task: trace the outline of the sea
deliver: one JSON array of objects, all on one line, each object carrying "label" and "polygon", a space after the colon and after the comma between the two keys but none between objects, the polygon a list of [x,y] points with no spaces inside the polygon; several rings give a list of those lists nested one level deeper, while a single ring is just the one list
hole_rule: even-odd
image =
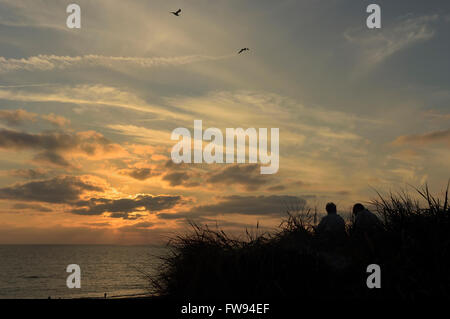
[{"label": "sea", "polygon": [[[149,294],[149,281],[146,275],[155,276],[162,262],[160,258],[168,253],[168,248],[160,246],[120,246],[98,245],[0,245],[0,299],[40,299],[105,298],[118,298],[137,297]],[[75,264],[80,267],[80,288],[68,288],[66,281],[72,273],[67,272],[67,265]]]}]

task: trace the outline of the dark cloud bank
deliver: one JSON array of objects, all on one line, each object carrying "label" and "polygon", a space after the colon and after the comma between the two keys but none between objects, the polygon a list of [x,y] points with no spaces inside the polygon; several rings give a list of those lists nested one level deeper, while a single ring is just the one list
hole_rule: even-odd
[{"label": "dark cloud bank", "polygon": [[287,208],[293,205],[302,205],[306,204],[306,200],[300,197],[287,195],[273,195],[267,196],[263,195],[259,196],[247,196],[233,195],[231,196],[226,196],[221,198],[222,200],[215,204],[205,205],[201,205],[194,207],[188,211],[175,214],[163,213],[159,213],[158,216],[163,219],[176,219],[193,218],[203,216],[214,216],[222,214],[264,215],[277,217],[284,215],[286,212]]},{"label": "dark cloud bank", "polygon": [[74,176],[60,176],[51,179],[35,181],[13,185],[8,187],[0,188],[0,199],[9,200],[31,202],[38,202],[56,204],[66,204],[72,207],[69,211],[74,214],[87,215],[101,215],[105,213],[111,213],[110,217],[128,219],[135,219],[144,215],[140,214],[130,214],[134,212],[157,212],[171,208],[183,201],[181,196],[176,196],[160,195],[156,196],[150,195],[139,195],[134,198],[111,199],[105,198],[92,198],[85,200],[81,199],[82,195],[88,191],[101,192],[105,190],[101,187]]}]

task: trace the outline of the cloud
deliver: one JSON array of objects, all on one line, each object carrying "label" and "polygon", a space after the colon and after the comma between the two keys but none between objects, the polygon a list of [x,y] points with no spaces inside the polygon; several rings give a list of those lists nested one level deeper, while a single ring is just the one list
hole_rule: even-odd
[{"label": "cloud", "polygon": [[258,164],[248,164],[246,165],[234,165],[226,167],[221,170],[217,172],[212,173],[207,177],[206,182],[210,184],[215,184],[226,185],[235,184],[243,186],[246,190],[251,191],[258,190],[262,186],[266,184],[270,181],[267,176],[260,174],[260,169]]},{"label": "cloud", "polygon": [[103,191],[103,188],[94,184],[83,177],[67,176],[59,176],[54,178],[46,180],[33,181],[25,183],[21,183],[8,187],[0,188],[0,199],[24,201],[32,201],[58,204],[65,203],[70,203],[79,200],[80,196],[89,191],[94,191],[98,192]]},{"label": "cloud", "polygon": [[56,126],[60,127],[64,127],[70,125],[70,120],[64,117],[53,114],[55,113],[51,113],[47,115],[42,115],[41,118]]},{"label": "cloud", "polygon": [[84,225],[89,226],[102,228],[106,227],[110,227],[111,225],[111,223],[105,222],[92,222],[88,223],[83,223]]},{"label": "cloud", "polygon": [[[140,194],[133,197],[119,198],[93,197],[91,193],[105,193],[108,189],[106,185],[94,177],[90,176],[59,176],[54,178],[45,180],[32,181],[24,183],[20,183],[7,187],[0,188],[0,200],[4,200],[58,204],[64,204],[70,207],[67,211],[74,214],[90,216],[101,215],[107,213],[110,218],[119,218],[132,220],[141,218],[148,213],[153,213],[163,211],[174,207],[184,201],[182,196],[172,195],[158,195]],[[14,208],[28,209],[34,209],[31,205],[21,203]],[[36,210],[43,211],[39,206],[35,206]]]},{"label": "cloud", "polygon": [[49,151],[45,151],[47,152],[38,153],[33,159],[37,162],[44,164],[54,165],[60,167],[68,168],[72,168],[74,166],[62,156],[57,153]]},{"label": "cloud", "polygon": [[350,30],[344,34],[345,38],[351,43],[355,44],[361,49],[362,57],[365,62],[368,66],[374,65],[379,63],[398,52],[419,42],[429,40],[436,34],[431,24],[439,19],[439,15],[428,15],[426,16],[414,17],[408,16],[401,18],[396,24],[389,26],[383,26],[381,30],[368,33],[366,28]]},{"label": "cloud", "polygon": [[[126,220],[136,220],[141,218],[145,216],[144,214],[133,213],[125,212],[113,212],[115,213],[110,213],[109,216],[111,218],[120,218]],[[79,215],[83,215],[85,214],[81,214]]]},{"label": "cloud", "polygon": [[26,89],[5,87],[0,87],[0,99],[25,102],[65,103],[69,104],[73,104],[78,106],[83,105],[102,107],[109,107],[118,108],[147,113],[157,116],[174,118],[179,119],[183,118],[182,114],[169,111],[164,106],[152,105],[141,98],[130,92],[115,87],[100,85],[79,85],[75,86],[51,86],[39,87],[38,91]]},{"label": "cloud", "polygon": [[441,113],[435,110],[427,110],[429,111],[425,112],[425,116],[435,119],[442,120],[450,120],[450,113]]},{"label": "cloud", "polygon": [[127,225],[119,228],[119,230],[126,232],[145,232],[147,231],[154,226],[155,226],[155,224],[150,222],[140,222],[131,225]]},{"label": "cloud", "polygon": [[[72,213],[82,215],[101,215],[104,213],[111,213],[110,217],[114,218],[135,219],[144,216],[142,213],[147,212],[153,213],[172,208],[176,205],[182,202],[182,197],[178,196],[160,195],[156,196],[148,195],[139,195],[134,198],[109,199],[105,198],[91,198],[88,200],[83,200],[74,204],[80,208],[75,208],[71,210]],[[137,218],[133,213],[137,213]]]},{"label": "cloud", "polygon": [[11,176],[18,177],[26,179],[38,179],[46,177],[47,173],[47,171],[43,169],[38,168],[36,169],[19,169],[10,171],[9,174]]},{"label": "cloud", "polygon": [[180,186],[191,187],[195,187],[201,185],[197,182],[194,182],[190,181],[193,175],[187,172],[172,172],[165,175],[164,174],[163,180],[169,182],[170,186]]},{"label": "cloud", "polygon": [[31,210],[41,212],[52,212],[52,209],[46,207],[38,204],[32,204],[18,203],[14,205],[13,206],[12,208],[16,210]]},{"label": "cloud", "polygon": [[107,126],[108,128],[116,131],[120,134],[135,138],[140,141],[146,143],[152,143],[160,145],[166,144],[170,145],[173,143],[170,137],[171,133],[168,129],[167,131],[150,129],[133,125],[112,124]]},{"label": "cloud", "polygon": [[284,179],[283,184],[280,184],[268,187],[267,188],[266,190],[272,192],[277,192],[285,190],[294,188],[295,189],[300,187],[303,188],[310,186],[309,184],[299,180],[293,180],[295,181],[289,180],[285,180]]},{"label": "cloud", "polygon": [[35,122],[38,117],[54,125],[59,127],[63,127],[69,125],[71,121],[64,117],[56,115],[52,113],[45,115],[41,115],[21,109],[16,110],[0,110],[0,120],[5,121],[7,125],[12,126],[18,126],[26,123],[27,122]]},{"label": "cloud", "polygon": [[[190,114],[196,119],[203,118],[203,125],[223,127],[236,127],[236,115],[239,114],[239,122],[241,127],[284,127],[292,122],[292,129],[297,128],[299,124],[302,131],[306,129],[316,131],[318,127],[322,129],[338,129],[342,131],[351,127],[356,123],[380,124],[379,120],[346,112],[332,110],[319,105],[307,106],[295,99],[272,92],[255,90],[234,90],[230,91],[212,91],[204,95],[185,97],[181,96],[166,99],[168,104]],[[292,137],[297,140],[301,139],[302,134],[296,134]],[[284,132],[284,140],[288,132]]]},{"label": "cloud", "polygon": [[110,143],[101,134],[95,133],[80,133],[76,135],[60,132],[47,132],[36,134],[3,129],[4,130],[0,130],[0,147],[16,149],[39,149],[52,150],[54,151],[71,149],[79,147],[86,152],[91,154],[95,152],[95,148],[90,142],[102,145],[107,145]]},{"label": "cloud", "polygon": [[112,143],[101,134],[93,131],[80,132],[76,133],[55,132],[31,133],[22,132],[5,129],[0,130],[0,148],[16,150],[37,150],[41,152],[35,156],[35,160],[56,165],[63,167],[70,167],[71,165],[61,153],[65,153],[65,155],[78,156],[83,156],[95,159],[110,158],[125,156],[126,152],[120,145]]},{"label": "cloud", "polygon": [[286,189],[286,186],[282,185],[277,185],[269,187],[266,189],[269,191],[277,192],[278,191],[282,191]]},{"label": "cloud", "polygon": [[38,55],[20,59],[0,57],[0,73],[24,70],[27,71],[39,71],[62,70],[73,68],[86,67],[95,67],[116,68],[121,67],[125,68],[134,67],[141,69],[148,68],[174,66],[179,66],[199,62],[219,60],[232,57],[231,55],[221,56],[194,55],[171,57],[132,57],[110,56],[94,55],[74,56]]},{"label": "cloud", "polygon": [[208,186],[226,185],[224,186],[237,185],[242,187],[247,191],[255,191],[264,185],[268,184],[274,180],[274,176],[261,175],[260,172],[259,164],[242,164],[226,165],[225,167],[215,166],[211,172],[195,171],[182,164],[178,165],[169,160],[165,164],[164,168],[170,171],[164,175],[163,180],[169,182],[170,186],[196,187],[201,185]]},{"label": "cloud", "polygon": [[132,169],[128,169],[120,170],[120,174],[126,175],[131,177],[137,180],[143,181],[151,177],[159,175],[159,173],[158,172],[154,172],[151,168],[130,168]]},{"label": "cloud", "polygon": [[27,111],[22,109],[17,109],[19,110],[0,110],[0,120],[1,120],[5,121],[8,125],[13,126],[17,126],[23,124],[23,122],[30,121],[35,121],[36,119],[37,114],[33,113]]},{"label": "cloud", "polygon": [[176,219],[193,218],[201,216],[213,216],[223,214],[263,215],[267,215],[279,217],[285,213],[288,206],[294,203],[299,204],[305,204],[306,200],[299,197],[287,195],[273,195],[267,196],[263,195],[259,196],[247,196],[234,195],[221,197],[221,201],[215,204],[196,206],[186,212],[182,212],[174,214],[164,213],[157,214],[160,219]]},{"label": "cloud", "polygon": [[445,130],[436,131],[423,134],[411,135],[406,135],[398,137],[390,144],[394,146],[399,146],[407,144],[423,145],[437,143],[445,143],[450,145],[450,129]]},{"label": "cloud", "polygon": [[197,180],[200,176],[198,171],[191,168],[193,167],[186,163],[176,164],[171,160],[166,160],[161,170],[166,171],[165,175],[163,176],[162,180],[169,182],[169,185],[173,187],[179,186],[190,187],[196,187],[201,185]]}]

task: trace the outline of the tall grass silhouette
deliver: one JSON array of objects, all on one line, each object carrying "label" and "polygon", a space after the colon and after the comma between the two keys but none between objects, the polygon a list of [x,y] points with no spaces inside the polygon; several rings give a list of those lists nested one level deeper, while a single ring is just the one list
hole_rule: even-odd
[{"label": "tall grass silhouette", "polygon": [[[233,238],[221,230],[191,223],[192,231],[172,239],[169,243],[171,254],[163,258],[163,262],[157,277],[149,277],[151,291],[156,295],[179,299],[201,299],[218,300],[280,298],[395,298],[410,299],[426,297],[450,297],[450,217],[448,196],[449,186],[442,197],[433,196],[427,186],[417,190],[417,197],[413,198],[404,192],[377,197],[371,204],[382,223],[374,233],[362,236],[353,230],[351,220],[347,225],[347,237],[341,242],[328,242],[316,234],[317,213],[305,207],[290,207],[285,218],[275,233],[248,233],[244,239]],[[369,289],[366,284],[368,264],[379,264],[381,268],[381,289]]]}]

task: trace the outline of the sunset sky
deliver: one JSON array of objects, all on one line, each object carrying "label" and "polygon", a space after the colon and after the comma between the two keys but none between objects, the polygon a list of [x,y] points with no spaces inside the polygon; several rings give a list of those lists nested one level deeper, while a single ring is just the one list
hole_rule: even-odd
[{"label": "sunset sky", "polygon": [[[257,0],[148,0],[75,0],[81,7],[81,29],[69,29],[66,25],[68,0],[0,0],[0,244],[38,243],[149,244],[166,240],[173,233],[186,229],[186,218],[213,225],[217,223],[230,230],[256,226],[257,221],[264,227],[277,226],[288,205],[305,202],[322,210],[326,202],[335,201],[339,211],[348,211],[353,202],[366,202],[376,195],[374,188],[385,192],[428,182],[434,192],[441,192],[450,176],[450,5],[449,1]],[[204,128],[280,128],[280,168],[277,174],[261,176],[259,164],[173,164],[169,156],[172,147],[171,132],[178,127],[193,128],[194,120],[202,120]],[[376,2],[382,7],[382,29],[368,30],[366,6]],[[179,18],[169,14],[179,8],[183,9]],[[245,47],[251,50],[238,55],[238,50]]]}]

